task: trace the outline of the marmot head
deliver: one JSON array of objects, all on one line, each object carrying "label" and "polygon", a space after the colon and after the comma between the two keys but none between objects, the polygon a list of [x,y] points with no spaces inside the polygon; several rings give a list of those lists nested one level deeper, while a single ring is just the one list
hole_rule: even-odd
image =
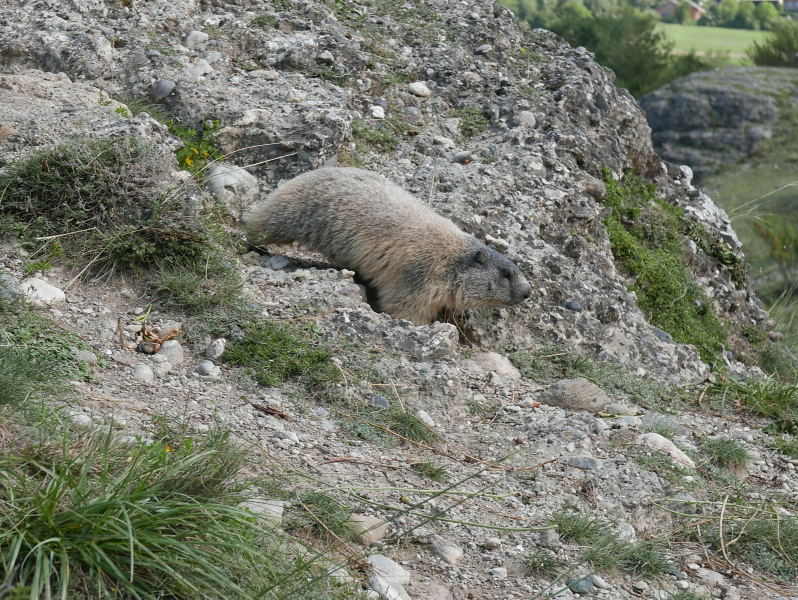
[{"label": "marmot head", "polygon": [[505,256],[473,238],[468,240],[466,255],[458,259],[455,269],[457,282],[459,309],[481,306],[497,306],[518,304],[531,296],[531,287],[516,265]]}]

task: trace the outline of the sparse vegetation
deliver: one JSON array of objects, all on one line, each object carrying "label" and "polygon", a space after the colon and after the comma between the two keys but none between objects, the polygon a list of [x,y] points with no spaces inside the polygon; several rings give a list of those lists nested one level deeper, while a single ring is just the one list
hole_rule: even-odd
[{"label": "sparse vegetation", "polygon": [[414,469],[424,476],[434,481],[441,482],[446,482],[449,478],[449,474],[445,468],[435,464],[434,462],[424,461],[420,461],[412,465]]},{"label": "sparse vegetation", "polygon": [[798,67],[798,23],[788,20],[782,20],[773,26],[773,30],[763,42],[754,42],[747,53],[750,58],[757,66]]},{"label": "sparse vegetation", "polygon": [[774,448],[783,454],[793,458],[798,459],[798,437],[794,436],[783,436],[774,440]]},{"label": "sparse vegetation", "polygon": [[14,165],[0,176],[0,213],[29,248],[38,253],[45,252],[50,259],[59,256],[86,265],[86,273],[105,275],[121,271],[137,271],[159,265],[205,265],[219,254],[214,223],[208,218],[186,214],[175,191],[162,189],[169,165],[157,151],[133,139],[98,139],[74,141],[40,153]]},{"label": "sparse vegetation", "polygon": [[379,152],[392,152],[397,148],[402,139],[415,133],[415,129],[407,123],[397,118],[389,117],[379,124],[379,127],[373,127],[361,120],[354,120],[352,123],[352,135],[356,143]]},{"label": "sparse vegetation", "polygon": [[798,382],[789,382],[781,381],[775,378],[742,381],[728,380],[717,383],[708,388],[708,394],[711,400],[722,409],[727,410],[741,408],[746,408],[755,414],[773,419],[773,424],[767,429],[776,433],[798,433]]},{"label": "sparse vegetation", "polygon": [[549,578],[556,576],[563,570],[565,566],[564,562],[551,552],[546,550],[537,550],[526,554],[523,559],[523,565],[526,571],[535,576]]},{"label": "sparse vegetation", "polygon": [[704,361],[714,364],[727,341],[727,329],[715,313],[708,298],[695,281],[685,259],[685,235],[692,227],[684,218],[681,210],[656,198],[653,187],[628,173],[620,182],[607,175],[604,180],[607,187],[606,205],[612,208],[612,212],[604,221],[612,246],[613,255],[624,272],[634,279],[629,288],[637,293],[639,305],[650,323],[669,333],[676,342],[694,345]]},{"label": "sparse vegetation", "polygon": [[338,380],[340,372],[331,359],[331,355],[313,335],[311,331],[261,320],[248,323],[244,326],[245,333],[242,338],[230,340],[222,359],[231,364],[248,368],[257,382],[265,386],[278,386],[293,379],[311,386],[320,386]]},{"label": "sparse vegetation", "polygon": [[324,540],[335,539],[347,541],[353,539],[356,529],[356,525],[352,520],[350,510],[329,494],[319,491],[309,491],[298,495],[294,501],[295,509],[289,514],[287,526],[289,530],[310,532],[317,537]]},{"label": "sparse vegetation", "polygon": [[487,130],[489,125],[489,121],[480,109],[473,107],[468,107],[456,110],[453,116],[460,119],[459,131],[466,138],[471,138]]},{"label": "sparse vegetation", "polygon": [[721,469],[728,469],[732,470],[743,469],[747,466],[751,459],[751,455],[742,444],[735,440],[730,438],[720,437],[706,440],[702,443],[700,449],[710,464]]}]

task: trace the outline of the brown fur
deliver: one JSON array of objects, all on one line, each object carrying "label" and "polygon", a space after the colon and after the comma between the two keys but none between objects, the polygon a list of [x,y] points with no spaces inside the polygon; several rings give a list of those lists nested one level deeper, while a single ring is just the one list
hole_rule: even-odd
[{"label": "brown fur", "polygon": [[396,317],[408,319],[418,324],[430,323],[443,313],[451,313],[477,306],[497,306],[517,303],[529,296],[529,285],[512,262],[459,229],[449,220],[436,214],[403,190],[376,173],[350,168],[323,168],[296,177],[274,191],[268,198],[252,207],[245,219],[249,241],[254,244],[299,242],[326,255],[336,263],[353,270],[377,292],[379,309]]}]

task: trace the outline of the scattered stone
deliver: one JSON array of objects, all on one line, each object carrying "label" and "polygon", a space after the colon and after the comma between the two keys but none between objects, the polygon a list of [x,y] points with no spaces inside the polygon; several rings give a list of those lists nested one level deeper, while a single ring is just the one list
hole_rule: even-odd
[{"label": "scattered stone", "polygon": [[351,519],[356,541],[364,546],[368,546],[382,539],[387,535],[388,529],[388,523],[376,516],[364,514],[352,514]]},{"label": "scattered stone", "polygon": [[195,370],[200,376],[219,377],[221,374],[221,368],[209,360],[204,360],[197,366]]},{"label": "scattered stone", "polygon": [[602,589],[609,589],[612,585],[598,575],[594,574],[590,577],[592,582],[597,588]]},{"label": "scattered stone", "polygon": [[213,340],[205,351],[205,356],[208,358],[213,360],[218,359],[223,355],[226,348],[227,340],[224,338],[219,338],[214,340]]},{"label": "scattered stone", "polygon": [[519,380],[522,376],[520,371],[516,368],[508,358],[500,354],[493,352],[480,352],[462,362],[466,367],[476,371],[487,372],[494,372],[509,381]]},{"label": "scattered stone", "polygon": [[366,558],[366,562],[370,565],[372,572],[377,575],[392,583],[396,583],[402,586],[410,582],[410,575],[408,571],[391,559],[381,554],[372,554]]},{"label": "scattered stone", "polygon": [[408,90],[413,94],[417,96],[426,98],[431,96],[431,92],[429,88],[426,83],[419,81],[408,83]]},{"label": "scattered stone", "polygon": [[673,431],[676,435],[683,436],[687,436],[691,433],[689,429],[674,419],[670,417],[654,412],[648,412],[642,416],[642,426],[649,428],[657,428],[661,427]]},{"label": "scattered stone", "polygon": [[276,271],[282,270],[291,264],[290,259],[284,256],[280,255],[272,255],[264,264],[265,267]]},{"label": "scattered stone", "polygon": [[182,345],[176,340],[168,340],[162,344],[158,352],[158,355],[167,360],[172,366],[177,366],[183,363],[184,359],[184,351]]},{"label": "scattered stone", "polygon": [[493,46],[490,44],[483,44],[475,49],[475,54],[481,55],[485,55],[493,51]]},{"label": "scattered stone", "polygon": [[474,156],[472,152],[467,150],[465,151],[461,151],[454,154],[451,159],[453,163],[468,164],[474,160]]},{"label": "scattered stone", "polygon": [[582,469],[589,470],[597,470],[599,467],[599,461],[591,456],[577,456],[573,457],[569,457],[566,462],[571,466]]},{"label": "scattered stone", "polygon": [[73,413],[70,417],[70,422],[74,425],[78,427],[84,428],[88,428],[92,426],[93,422],[91,418],[87,415],[83,413]]},{"label": "scattered stone", "polygon": [[240,221],[244,213],[259,197],[259,183],[257,178],[244,168],[225,163],[215,163],[207,172],[205,179],[208,184],[213,195],[226,209],[228,214],[236,221]]},{"label": "scattered stone", "polygon": [[499,581],[507,579],[508,571],[506,567],[495,567],[488,570],[488,572],[492,579]]},{"label": "scattered stone", "polygon": [[565,308],[569,310],[577,312],[581,312],[583,308],[582,305],[579,301],[575,300],[570,300],[565,304]]},{"label": "scattered stone", "polygon": [[555,551],[562,547],[559,534],[555,529],[548,529],[540,532],[540,545],[545,548]]},{"label": "scattered stone", "polygon": [[430,537],[429,543],[431,550],[440,556],[448,563],[452,565],[458,565],[462,560],[464,556],[464,552],[460,547],[438,535],[434,535]]},{"label": "scattered stone", "polygon": [[184,41],[184,45],[188,48],[193,50],[203,45],[207,42],[209,38],[209,34],[196,30],[192,30],[186,37]]},{"label": "scattered stone", "polygon": [[436,428],[436,424],[432,417],[425,411],[421,409],[416,411],[416,415],[427,427],[432,428]]},{"label": "scattered stone", "polygon": [[537,124],[537,120],[535,114],[530,111],[523,110],[518,112],[516,116],[519,125],[530,129],[534,129]]},{"label": "scattered stone", "polygon": [[93,365],[97,364],[97,356],[93,352],[85,350],[79,349],[75,349],[75,356],[76,360]]},{"label": "scattered stone", "polygon": [[65,303],[66,299],[65,293],[60,289],[38,278],[32,277],[24,280],[19,284],[19,292],[32,304],[40,307],[55,306]]},{"label": "scattered stone", "polygon": [[156,101],[167,97],[173,92],[176,86],[175,82],[167,79],[160,79],[153,84],[151,91],[151,97]]},{"label": "scattered stone", "polygon": [[282,523],[284,508],[290,504],[285,501],[258,497],[254,497],[240,504],[239,506],[248,510],[254,514],[260,515],[267,521],[278,526]]},{"label": "scattered stone", "polygon": [[610,399],[602,389],[586,379],[581,378],[559,380],[539,395],[540,401],[546,404],[572,410],[583,410],[594,413],[603,412],[606,406],[610,403]]},{"label": "scattered stone", "polygon": [[155,375],[153,370],[150,366],[143,363],[139,363],[134,367],[133,376],[136,379],[147,383],[155,381]]},{"label": "scattered stone", "polygon": [[371,106],[371,114],[372,118],[380,120],[385,119],[386,115],[385,110],[382,106],[376,105]]},{"label": "scattered stone", "polygon": [[483,544],[484,547],[489,550],[493,550],[500,549],[502,545],[501,540],[496,537],[487,538]]},{"label": "scattered stone", "polygon": [[573,592],[579,594],[587,594],[593,590],[594,584],[591,577],[584,577],[580,579],[573,579],[566,582],[567,587]]},{"label": "scattered stone", "polygon": [[372,407],[379,408],[390,408],[390,403],[389,399],[384,396],[380,395],[374,395],[371,399],[370,403]]},{"label": "scattered stone", "polygon": [[637,436],[636,442],[667,454],[676,462],[684,466],[691,468],[695,468],[695,464],[693,460],[681,451],[672,441],[657,433],[651,432]]}]

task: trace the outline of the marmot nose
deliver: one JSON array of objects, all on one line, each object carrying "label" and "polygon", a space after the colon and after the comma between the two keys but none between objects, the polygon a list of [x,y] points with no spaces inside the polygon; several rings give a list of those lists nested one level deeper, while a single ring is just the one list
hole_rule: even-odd
[{"label": "marmot nose", "polygon": [[524,300],[528,299],[531,295],[531,287],[529,288],[523,292],[522,296]]}]

